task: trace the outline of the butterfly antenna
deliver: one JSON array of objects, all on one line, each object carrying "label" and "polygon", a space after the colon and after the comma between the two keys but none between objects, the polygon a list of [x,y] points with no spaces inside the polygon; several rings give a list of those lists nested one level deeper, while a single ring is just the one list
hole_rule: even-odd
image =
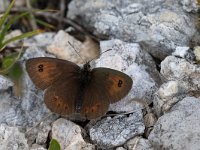
[{"label": "butterfly antenna", "polygon": [[84,62],[86,62],[81,56],[73,45],[68,41],[68,44],[74,49],[77,54],[82,60]]},{"label": "butterfly antenna", "polygon": [[113,50],[114,49],[109,49],[101,53],[100,54],[100,55],[96,57],[89,61],[89,62],[93,61],[93,60],[98,58],[99,57],[103,54],[109,51]]}]

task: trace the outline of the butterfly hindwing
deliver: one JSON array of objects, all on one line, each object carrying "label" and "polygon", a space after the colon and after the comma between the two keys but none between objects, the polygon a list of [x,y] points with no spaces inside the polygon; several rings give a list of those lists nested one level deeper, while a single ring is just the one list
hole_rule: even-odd
[{"label": "butterfly hindwing", "polygon": [[67,78],[71,76],[73,72],[78,71],[76,70],[80,69],[78,65],[69,61],[46,57],[40,57],[38,58],[34,58],[27,60],[26,65],[26,69],[31,79],[36,86],[37,87],[40,89],[44,90],[45,89],[56,81],[61,77],[61,75],[65,74],[65,78]]},{"label": "butterfly hindwing", "polygon": [[79,87],[80,86],[78,80],[77,81],[76,77],[71,77],[70,79],[66,79],[64,82],[62,79],[53,84],[50,87],[49,86],[45,92],[44,99],[44,101],[47,107],[53,112],[57,113],[61,115],[70,115],[74,113],[75,111],[75,101],[79,92],[77,87]]}]

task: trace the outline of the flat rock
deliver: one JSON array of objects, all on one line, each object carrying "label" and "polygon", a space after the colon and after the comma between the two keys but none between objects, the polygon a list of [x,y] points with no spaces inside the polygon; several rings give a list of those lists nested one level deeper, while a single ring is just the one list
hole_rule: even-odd
[{"label": "flat rock", "polygon": [[200,100],[196,98],[192,97],[186,97],[175,105],[172,108],[169,112],[160,117],[155,125],[153,130],[150,134],[148,138],[151,144],[153,145],[154,149],[162,149],[179,150],[183,149],[192,150],[198,150],[200,146],[200,142],[199,144],[200,138],[200,130],[199,132],[200,124]]},{"label": "flat rock", "polygon": [[131,114],[129,116],[123,115],[119,115],[112,118],[110,117],[105,118],[96,123],[94,126],[89,129],[89,132],[91,140],[101,148],[104,149],[114,148],[114,147],[122,145],[128,140],[131,138],[135,137],[135,136],[143,134],[144,132],[143,116],[141,111],[138,111]]}]

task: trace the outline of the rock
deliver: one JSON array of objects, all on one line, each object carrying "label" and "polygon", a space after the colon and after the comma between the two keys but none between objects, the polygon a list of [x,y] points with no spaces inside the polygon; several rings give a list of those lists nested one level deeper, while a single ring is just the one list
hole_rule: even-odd
[{"label": "rock", "polygon": [[136,137],[134,138],[129,140],[125,145],[125,147],[129,150],[154,150],[152,146],[148,140],[141,137]]},{"label": "rock", "polygon": [[193,49],[192,49],[188,47],[176,47],[175,53],[174,51],[172,54],[172,55],[183,58],[189,61],[195,61],[196,59],[195,53],[194,53]]},{"label": "rock", "polygon": [[81,131],[82,129],[77,125],[72,122],[61,118],[61,119],[56,120],[53,124],[52,129],[52,138],[57,140],[60,144],[61,145],[61,149],[66,150],[84,149],[85,150],[94,150],[95,148],[95,146],[89,143],[86,143],[83,139],[82,134],[81,136]]},{"label": "rock", "polygon": [[199,63],[200,59],[200,46],[196,46],[195,48],[194,46],[194,53],[196,61],[198,61]]},{"label": "rock", "polygon": [[164,58],[172,53],[176,46],[188,45],[195,34],[199,34],[196,27],[196,20],[193,14],[187,12],[197,12],[198,6],[195,0],[181,0],[181,2],[177,1],[165,0],[156,1],[158,0],[146,1],[148,0],[134,1],[130,0],[124,1],[116,1],[112,0],[110,1],[102,0],[94,1],[86,0],[82,1],[74,0],[69,3],[68,9],[68,17],[82,24],[85,28],[89,30],[101,38],[120,39],[124,41],[135,42],[140,42],[145,43],[146,50],[155,57],[160,59]]},{"label": "rock", "polygon": [[1,75],[0,76],[0,91],[5,90],[9,89],[8,88],[13,86],[14,84],[10,79],[5,77]]},{"label": "rock", "polygon": [[[199,79],[200,77],[200,68],[198,64],[191,60],[196,60],[198,54],[193,51],[189,50],[186,48],[177,48],[177,49],[173,54],[177,56],[167,56],[165,60],[161,62],[161,74],[166,78],[167,82],[163,84],[155,94],[154,97],[154,107],[158,116],[166,112],[176,103],[185,97],[189,95],[197,96],[199,95],[200,83]],[[196,58],[194,59],[186,60],[185,56],[193,56],[192,52]]]},{"label": "rock", "polygon": [[[55,35],[53,42],[49,45],[47,47],[47,51],[53,54],[59,58],[62,59],[74,62],[74,63],[81,64],[85,63],[90,60],[97,57],[99,50],[99,48],[95,42],[88,38],[83,43],[77,40],[66,32],[65,32],[61,30]],[[71,45],[69,43],[70,41]]]},{"label": "rock", "polygon": [[24,40],[24,46],[31,47],[39,47],[44,49],[45,51],[47,48],[47,46],[51,44],[55,35],[55,33],[51,32],[47,32],[45,33],[39,34],[32,37]]},{"label": "rock", "polygon": [[16,127],[10,127],[4,124],[1,124],[0,127],[0,149],[3,150],[26,150],[30,149],[28,147],[27,141],[25,137],[24,133],[20,132],[18,128]]},{"label": "rock", "polygon": [[59,117],[59,116],[55,114],[51,114],[46,117],[41,120],[43,121],[41,121],[36,124],[34,124],[34,126],[27,129],[25,133],[26,133],[26,135],[28,142],[29,147],[33,148],[37,148],[39,145],[39,149],[41,147],[47,147],[48,141],[49,136],[51,132],[51,126],[52,122],[58,119]]},{"label": "rock", "polygon": [[128,140],[131,138],[135,137],[135,136],[143,134],[144,132],[143,116],[141,111],[138,111],[131,114],[129,116],[123,115],[119,115],[112,118],[110,117],[105,118],[96,123],[94,126],[89,129],[89,132],[91,140],[95,143],[102,149],[106,149],[113,148],[117,146],[119,146],[123,144]]},{"label": "rock", "polygon": [[143,136],[146,137],[148,137],[153,128],[153,127],[155,124],[157,120],[156,115],[150,112],[146,112],[148,113],[144,116],[145,132]]},{"label": "rock", "polygon": [[183,6],[182,6],[185,11],[188,12],[196,12],[198,10],[198,6],[197,1],[193,0],[182,0],[180,1]]},{"label": "rock", "polygon": [[122,147],[118,147],[114,150],[126,150],[126,149]]},{"label": "rock", "polygon": [[186,96],[188,91],[187,84],[183,83],[185,82],[177,81],[176,80],[174,81],[172,80],[167,82],[162,85],[161,86],[157,92],[155,93],[153,101],[154,105],[154,109],[157,115],[157,116],[161,116],[162,114],[166,112],[176,103],[181,100]]},{"label": "rock", "polygon": [[119,40],[111,40],[107,41],[102,41],[101,40],[100,45],[102,52],[103,52],[109,49],[113,49],[112,50],[102,54],[99,59],[96,60],[96,67],[105,67],[118,70],[123,72],[127,74],[131,77],[133,81],[133,85],[132,88],[127,96],[120,101],[116,103],[111,105],[110,110],[113,111],[120,112],[124,111],[129,112],[141,108],[141,104],[140,104],[134,100],[144,102],[150,104],[152,101],[154,92],[156,91],[158,86],[161,82],[160,77],[155,65],[154,61],[153,61],[151,56],[141,49],[139,45],[135,43],[129,43],[123,42]]},{"label": "rock", "polygon": [[200,130],[199,132],[200,124],[200,100],[196,98],[192,97],[187,97],[180,101],[175,105],[173,106],[169,112],[160,117],[155,125],[153,130],[150,134],[148,138],[151,144],[153,145],[154,149],[163,149],[178,150],[182,149],[193,150],[198,150],[200,146],[199,139],[200,141]]},{"label": "rock", "polygon": [[29,149],[32,150],[48,150],[40,145],[36,144],[35,144]]},{"label": "rock", "polygon": [[55,119],[51,119],[47,120],[43,122],[41,122],[38,128],[38,132],[37,130],[38,133],[36,139],[36,143],[40,145],[42,145],[46,144],[48,137],[49,133],[51,130],[51,126],[52,120],[53,120]]},{"label": "rock", "polygon": [[179,58],[172,56],[170,56],[165,59],[165,60],[161,62],[161,72],[164,77],[168,80],[175,80],[183,82],[183,83],[188,86],[184,88],[186,89],[195,90],[198,90],[200,86],[199,78],[200,76],[200,69],[199,65],[189,62],[184,59]]}]

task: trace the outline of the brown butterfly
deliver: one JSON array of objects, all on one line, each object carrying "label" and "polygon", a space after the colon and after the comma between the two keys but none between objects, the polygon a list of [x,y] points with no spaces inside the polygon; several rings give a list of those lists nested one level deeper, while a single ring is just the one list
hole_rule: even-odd
[{"label": "brown butterfly", "polygon": [[43,90],[47,89],[46,90],[44,96],[44,101],[47,107],[53,112],[63,115],[69,115],[79,113],[82,117],[86,117],[88,119],[94,119],[98,117],[103,116],[107,111],[110,103],[113,103],[118,101],[126,95],[127,95],[132,86],[132,79],[127,75],[119,71],[107,68],[98,68],[90,69],[90,65],[88,61],[81,69],[78,65],[69,61],[54,58],[44,57],[40,57],[38,58],[34,58],[27,60],[26,64],[26,68],[29,75],[36,87]]}]

